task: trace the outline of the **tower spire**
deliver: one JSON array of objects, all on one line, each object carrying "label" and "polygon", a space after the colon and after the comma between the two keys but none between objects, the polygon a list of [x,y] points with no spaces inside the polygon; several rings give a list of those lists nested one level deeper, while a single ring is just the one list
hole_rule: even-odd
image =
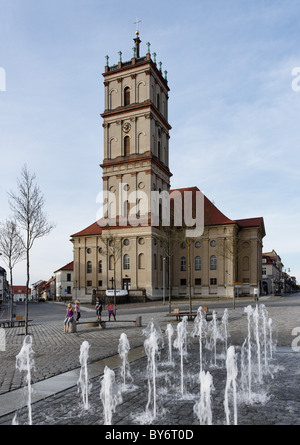
[{"label": "tower spire", "polygon": [[134,39],[136,51],[135,50],[136,58],[138,58],[140,57],[140,45],[141,41],[139,37],[139,23],[143,20],[139,20],[138,17],[137,18],[136,22],[133,23],[137,25],[136,36],[136,38]]}]

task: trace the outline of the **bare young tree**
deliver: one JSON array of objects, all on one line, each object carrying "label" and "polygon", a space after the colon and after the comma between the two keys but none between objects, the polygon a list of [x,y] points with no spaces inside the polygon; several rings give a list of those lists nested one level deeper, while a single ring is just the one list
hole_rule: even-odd
[{"label": "bare young tree", "polygon": [[26,255],[27,273],[26,288],[25,311],[25,335],[28,335],[28,292],[30,276],[30,251],[36,239],[40,238],[50,233],[54,226],[54,224],[47,221],[47,217],[43,210],[45,202],[44,197],[39,187],[35,182],[36,178],[35,174],[31,174],[28,170],[26,165],[24,165],[21,172],[21,176],[17,183],[17,192],[9,192],[9,204],[15,218],[20,228],[24,233],[23,242]]},{"label": "bare young tree", "polygon": [[13,314],[13,269],[16,264],[24,259],[25,253],[24,245],[19,231],[16,222],[13,220],[7,220],[0,224],[0,251],[3,257],[4,261],[7,265],[10,271],[10,319],[12,322]]},{"label": "bare young tree", "polygon": [[171,296],[172,290],[171,286],[172,278],[172,261],[174,253],[178,248],[180,244],[185,238],[185,230],[181,227],[176,227],[173,225],[169,226],[160,226],[159,231],[155,234],[155,238],[160,242],[163,252],[164,258],[168,259],[167,260],[168,270],[168,279],[169,297],[168,295],[169,303],[169,313],[171,313]]},{"label": "bare young tree", "polygon": [[[122,238],[118,236],[114,233],[112,231],[108,231],[102,239],[103,247],[103,253],[107,258],[108,267],[113,268],[113,279],[114,301],[114,307],[116,304],[116,274],[117,264],[122,257]],[[103,232],[102,235],[103,237]]]}]

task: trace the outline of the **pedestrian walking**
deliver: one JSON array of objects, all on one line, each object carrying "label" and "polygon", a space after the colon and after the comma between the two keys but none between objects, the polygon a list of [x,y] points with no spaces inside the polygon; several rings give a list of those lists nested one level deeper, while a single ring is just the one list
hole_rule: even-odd
[{"label": "pedestrian walking", "polygon": [[99,321],[101,321],[102,309],[102,304],[99,298],[100,297],[96,297],[96,303],[95,307],[97,319]]}]

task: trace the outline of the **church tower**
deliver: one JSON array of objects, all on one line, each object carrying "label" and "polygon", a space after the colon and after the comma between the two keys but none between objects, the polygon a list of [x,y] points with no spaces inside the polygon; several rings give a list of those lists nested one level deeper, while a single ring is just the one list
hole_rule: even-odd
[{"label": "church tower", "polygon": [[134,42],[132,60],[122,62],[122,55],[120,51],[118,64],[109,66],[107,56],[104,76],[105,94],[105,110],[102,115],[104,131],[104,158],[101,166],[103,170],[103,183],[104,197],[107,191],[115,194],[115,209],[108,203],[106,216],[132,217],[130,221],[134,222],[134,216],[143,217],[150,213],[151,191],[169,190],[171,174],[169,168],[169,132],[171,128],[168,122],[168,96],[169,90],[166,70],[163,75],[161,62],[156,63],[156,54],[150,55],[150,43],[147,43],[147,54],[140,58],[140,40],[138,30]]},{"label": "church tower", "polygon": [[[150,54],[150,43],[147,43],[147,52],[145,56],[140,55],[141,40],[137,29],[131,60],[123,62],[120,50],[118,64],[109,66],[109,56],[106,56],[105,72],[103,73],[105,90],[105,109],[102,115],[104,132],[104,158],[101,166],[103,173],[104,212],[102,238],[112,233],[121,239],[124,246],[116,280],[117,290],[127,286],[133,289],[144,288],[151,297],[157,288],[158,295],[162,295],[162,254],[157,251],[157,244],[154,235],[156,229],[151,222],[151,192],[169,192],[171,173],[169,169],[169,132],[172,128],[168,122],[168,98],[169,90],[166,71],[162,72],[162,62],[156,63],[156,53]],[[128,262],[123,259],[125,254]]]}]

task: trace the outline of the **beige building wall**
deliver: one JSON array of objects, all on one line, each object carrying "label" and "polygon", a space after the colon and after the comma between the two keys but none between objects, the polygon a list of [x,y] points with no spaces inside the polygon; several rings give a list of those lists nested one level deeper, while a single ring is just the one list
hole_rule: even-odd
[{"label": "beige building wall", "polygon": [[[129,285],[131,290],[145,290],[149,298],[161,298],[163,294],[164,270],[166,287],[168,282],[168,261],[159,238],[159,229],[150,225],[154,210],[151,206],[151,192],[170,191],[169,146],[168,100],[169,90],[168,83],[148,52],[145,57],[105,67],[104,79],[105,95],[105,109],[103,115],[103,160],[102,164],[104,212],[101,227],[96,223],[72,236],[74,251],[74,288],[82,301],[91,299],[93,291],[111,289],[113,276],[117,290]],[[189,249],[179,243],[171,260],[172,278],[172,296],[187,297],[191,292],[194,297],[233,297],[235,282],[242,282],[242,293],[251,293],[255,287],[260,287],[262,242],[264,231],[262,218],[250,220],[231,221],[209,202],[205,215],[205,229],[202,237],[191,241]],[[120,249],[114,271],[110,262],[110,255],[106,246],[111,234],[119,240]],[[130,266],[125,262],[124,255],[129,257]],[[194,162],[187,155],[187,162]]]}]

